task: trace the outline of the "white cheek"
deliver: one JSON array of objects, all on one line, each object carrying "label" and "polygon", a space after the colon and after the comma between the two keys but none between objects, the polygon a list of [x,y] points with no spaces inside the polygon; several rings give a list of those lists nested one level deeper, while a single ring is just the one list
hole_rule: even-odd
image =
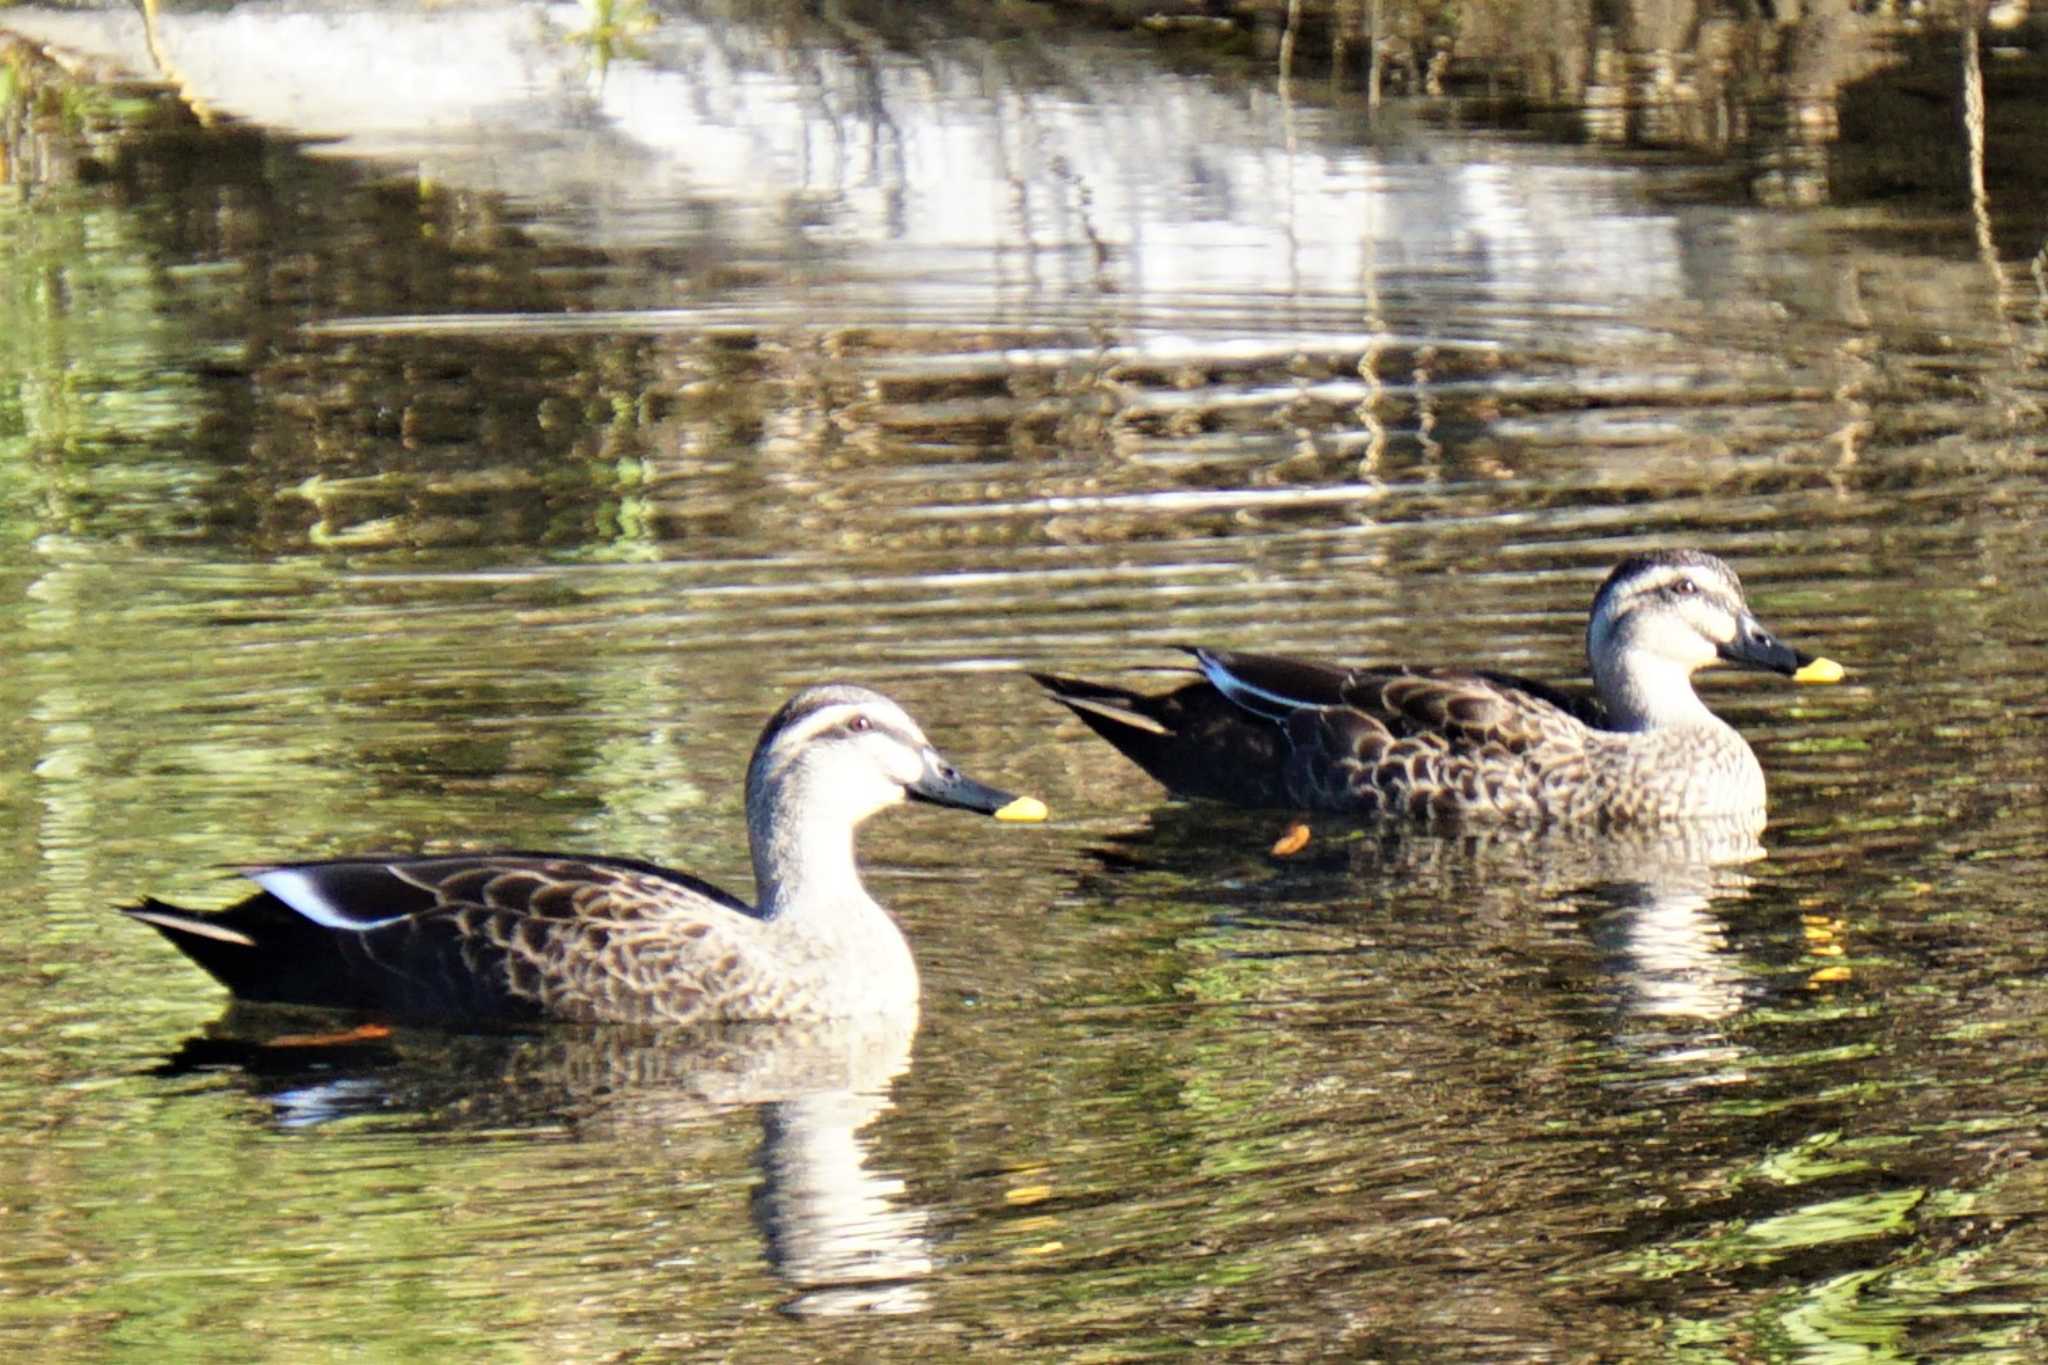
[{"label": "white cheek", "polygon": [[869,768],[860,786],[860,807],[866,811],[875,811],[903,802],[907,797],[905,785],[880,772]]},{"label": "white cheek", "polygon": [[900,745],[891,745],[883,761],[877,765],[880,772],[886,774],[892,785],[900,787],[915,783],[922,778],[924,769],[922,757],[905,749]]},{"label": "white cheek", "polygon": [[1718,645],[1712,633],[1687,631],[1681,639],[1672,642],[1675,656],[1695,665],[1710,663],[1718,658]]},{"label": "white cheek", "polygon": [[1732,639],[1734,623],[1720,613],[1692,610],[1685,613],[1682,619],[1665,618],[1659,622],[1657,645],[1658,652],[1677,661],[1697,665],[1712,661],[1718,656],[1717,640]]},{"label": "white cheek", "polygon": [[906,756],[901,745],[891,742],[871,741],[846,757],[855,760],[847,764],[843,777],[849,790],[857,790],[865,804],[876,807],[903,799],[903,787],[921,776],[921,768]]}]

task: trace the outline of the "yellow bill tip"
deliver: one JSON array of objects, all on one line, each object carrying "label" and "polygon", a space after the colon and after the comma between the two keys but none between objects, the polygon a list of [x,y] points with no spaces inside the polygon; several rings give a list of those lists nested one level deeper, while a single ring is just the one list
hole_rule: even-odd
[{"label": "yellow bill tip", "polygon": [[1814,658],[1792,674],[1795,682],[1806,684],[1830,684],[1838,682],[1845,676],[1845,670],[1839,663],[1827,658]]},{"label": "yellow bill tip", "polygon": [[1049,812],[1045,804],[1036,798],[1028,796],[1020,796],[993,812],[994,819],[1010,822],[1040,822],[1048,818]]}]

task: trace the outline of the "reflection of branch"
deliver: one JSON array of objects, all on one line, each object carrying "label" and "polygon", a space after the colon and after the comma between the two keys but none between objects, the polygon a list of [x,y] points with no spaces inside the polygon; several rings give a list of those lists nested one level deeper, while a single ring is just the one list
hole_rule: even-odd
[{"label": "reflection of branch", "polygon": [[1291,90],[1293,56],[1301,13],[1301,0],[1289,0],[1279,52],[1279,88],[1282,99],[1287,99]]},{"label": "reflection of branch", "polygon": [[1963,96],[1971,211],[1979,253],[1993,274],[2002,316],[2005,299],[2004,277],[1999,265],[1991,224],[1985,170],[1986,128],[1987,119],[1979,36],[1973,24],[1965,30],[1963,37]]},{"label": "reflection of branch", "polygon": [[158,25],[159,0],[143,0],[142,6],[147,50],[154,65],[169,83],[174,86],[202,127],[213,127],[215,120],[215,114],[205,99],[194,92],[193,86],[165,53],[161,42]]},{"label": "reflection of branch", "polygon": [[1382,104],[1381,56],[1383,27],[1385,21],[1383,0],[1371,0],[1372,5],[1368,76],[1368,109],[1376,115]]},{"label": "reflection of branch", "polygon": [[[1985,171],[1987,136],[1987,110],[1982,68],[1979,33],[1973,23],[1963,33],[1963,98],[1971,216],[1979,256],[1990,277],[1996,325],[2009,346],[2021,347],[2008,279],[2000,261],[1993,229]],[[2041,410],[2038,401],[2007,388],[2001,395],[2008,422],[2016,420],[2020,412],[2037,417]],[[2048,258],[2048,244],[2032,263],[2038,289],[2042,280],[2044,258]],[[2032,362],[2024,353],[2014,355],[2015,362],[2023,368]]]},{"label": "reflection of branch", "polygon": [[2030,269],[2036,285],[2037,295],[2035,310],[2037,321],[2048,327],[2048,239],[2044,239],[2042,247],[2031,260]]},{"label": "reflection of branch", "polygon": [[[1967,64],[1965,77],[1966,125],[1972,129],[1972,182],[1974,211],[1982,193],[1983,177],[1981,158],[1983,138],[1980,128],[1984,117],[1984,103],[1981,88],[1981,71],[1973,83],[1970,76],[1976,65],[1976,35],[1973,29],[1969,35],[1965,59]],[[2029,271],[2036,287],[2034,314],[2037,324],[2048,327],[2048,238],[2044,238],[2041,246],[2029,261]],[[1979,223],[1980,252],[1984,248],[1989,229],[1987,196]]]}]

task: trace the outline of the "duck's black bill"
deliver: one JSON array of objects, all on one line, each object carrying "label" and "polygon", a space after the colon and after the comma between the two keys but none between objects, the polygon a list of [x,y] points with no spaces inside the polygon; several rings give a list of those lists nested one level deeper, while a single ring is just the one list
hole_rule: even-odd
[{"label": "duck's black bill", "polygon": [[988,814],[1005,821],[1033,822],[1045,819],[1048,812],[1043,803],[1029,796],[1019,796],[985,785],[968,777],[934,754],[930,754],[921,778],[906,789],[915,800]]},{"label": "duck's black bill", "polygon": [[1775,672],[1792,677],[1798,682],[1828,683],[1840,680],[1844,671],[1836,662],[1797,650],[1781,642],[1752,617],[1745,616],[1739,623],[1736,638],[1717,647],[1722,660],[1741,666]]}]

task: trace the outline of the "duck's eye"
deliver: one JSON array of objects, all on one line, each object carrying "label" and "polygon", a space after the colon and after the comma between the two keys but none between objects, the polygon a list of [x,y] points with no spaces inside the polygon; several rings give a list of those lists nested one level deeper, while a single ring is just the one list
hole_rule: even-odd
[{"label": "duck's eye", "polygon": [[1673,583],[1672,590],[1677,596],[1689,596],[1696,595],[1699,591],[1698,583],[1689,578],[1682,578]]},{"label": "duck's eye", "polygon": [[848,720],[845,728],[851,733],[858,734],[870,731],[874,727],[871,719],[864,715],[856,715]]}]

